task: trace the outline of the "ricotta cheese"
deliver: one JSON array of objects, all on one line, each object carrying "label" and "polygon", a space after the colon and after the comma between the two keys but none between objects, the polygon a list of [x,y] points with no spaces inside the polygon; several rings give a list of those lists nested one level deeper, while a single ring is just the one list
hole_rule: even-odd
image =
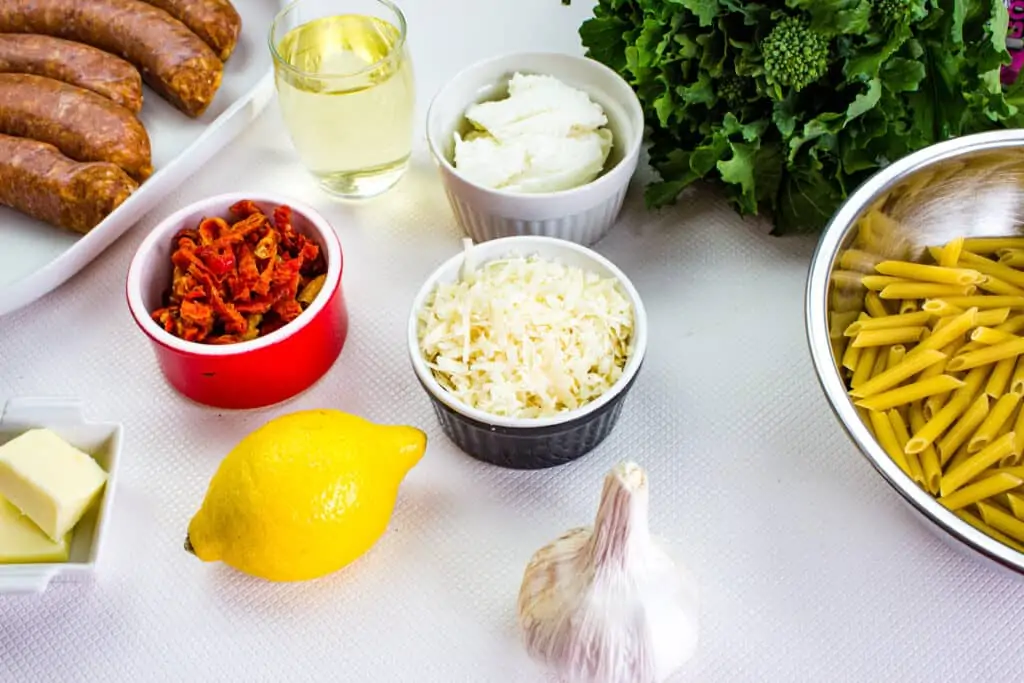
[{"label": "ricotta cheese", "polygon": [[438,383],[462,403],[493,415],[520,418],[543,418],[579,408],[605,394],[620,377],[631,352],[634,318],[631,303],[614,280],[573,266],[532,255],[493,260],[465,274],[458,282],[438,285],[419,315],[420,348]]},{"label": "ricotta cheese", "polygon": [[484,187],[522,193],[548,193],[575,188],[591,182],[602,172],[613,143],[612,133],[606,128],[607,118],[601,107],[590,99],[587,94],[547,75],[527,75],[516,73],[510,81],[506,99],[475,104],[466,111],[465,117],[475,129],[464,137],[455,133],[454,165],[464,177]]}]

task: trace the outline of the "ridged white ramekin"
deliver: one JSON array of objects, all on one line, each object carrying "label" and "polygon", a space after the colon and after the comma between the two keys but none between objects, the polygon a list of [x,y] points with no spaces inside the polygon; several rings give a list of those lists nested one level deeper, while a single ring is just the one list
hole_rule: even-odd
[{"label": "ridged white ramekin", "polygon": [[[463,230],[476,242],[521,235],[556,237],[584,245],[591,245],[606,235],[618,218],[629,183],[636,169],[642,142],[644,122],[641,106],[631,87],[613,70],[592,59],[559,53],[515,53],[486,60],[462,70],[435,95],[427,115],[428,142],[454,213]],[[453,166],[454,132],[465,131],[465,110],[474,103],[497,99],[507,93],[507,83],[516,72],[549,75],[585,92],[605,110],[613,136],[613,146],[606,171],[590,184],[564,191],[540,194],[523,194],[485,188],[468,181]]]}]

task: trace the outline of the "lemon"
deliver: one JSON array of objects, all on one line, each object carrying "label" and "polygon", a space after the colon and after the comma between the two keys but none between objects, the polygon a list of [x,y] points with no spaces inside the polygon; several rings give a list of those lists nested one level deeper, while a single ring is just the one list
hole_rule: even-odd
[{"label": "lemon", "polygon": [[212,479],[200,509],[189,524],[185,548],[205,562],[221,561],[245,573],[273,581],[296,581],[316,578],[337,571],[365,553],[383,534],[391,517],[402,480],[424,455],[427,435],[413,427],[376,424],[359,417],[334,410],[311,410],[280,416],[248,435],[225,457]]}]

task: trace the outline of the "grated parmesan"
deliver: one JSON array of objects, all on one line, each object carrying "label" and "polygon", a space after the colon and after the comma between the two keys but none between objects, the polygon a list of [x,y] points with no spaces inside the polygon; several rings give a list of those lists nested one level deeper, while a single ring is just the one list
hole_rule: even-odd
[{"label": "grated parmesan", "polygon": [[511,257],[493,261],[463,273],[460,281],[437,286],[419,315],[420,348],[438,383],[464,404],[493,415],[518,418],[543,418],[578,408],[600,397],[620,378],[631,350],[634,319],[631,303],[612,278],[604,278],[580,268],[534,255]]}]

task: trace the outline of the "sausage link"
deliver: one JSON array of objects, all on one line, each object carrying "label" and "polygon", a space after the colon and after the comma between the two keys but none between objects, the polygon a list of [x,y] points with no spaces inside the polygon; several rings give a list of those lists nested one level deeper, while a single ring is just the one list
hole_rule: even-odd
[{"label": "sausage link", "polygon": [[150,140],[142,124],[130,111],[90,91],[49,78],[27,74],[0,74],[0,133],[33,139],[52,144],[68,157],[80,162],[103,161],[116,164],[139,182],[153,173]]},{"label": "sausage link", "polygon": [[56,147],[42,142],[0,134],[0,204],[42,221],[83,234],[88,232],[125,201],[139,185],[115,164],[101,162],[80,163],[62,155]]},{"label": "sausage link", "polygon": [[163,10],[139,0],[4,0],[0,9],[0,32],[32,33],[49,35],[87,44],[120,56],[138,67],[145,82],[163,97],[189,116],[198,117],[208,108],[220,86],[223,75],[223,64],[213,50],[182,23]]},{"label": "sausage link", "polygon": [[242,24],[240,15],[229,0],[143,0],[147,3],[164,10],[183,23],[213,49],[223,61],[227,61],[237,44]]},{"label": "sausage link", "polygon": [[107,98],[137,114],[141,109],[143,100],[141,76],[135,67],[119,57],[90,46],[49,36],[11,33],[0,35],[0,72],[11,73],[28,73],[51,78],[92,91]]}]

